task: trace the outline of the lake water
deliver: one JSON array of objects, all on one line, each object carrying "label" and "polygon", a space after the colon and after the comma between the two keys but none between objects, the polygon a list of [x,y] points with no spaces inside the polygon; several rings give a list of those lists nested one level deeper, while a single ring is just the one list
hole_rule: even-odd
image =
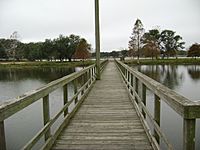
[{"label": "lake water", "polygon": [[[200,100],[200,65],[144,65],[137,67],[133,67],[150,77],[154,79],[180,94],[186,97],[192,101],[196,101]],[[183,148],[182,143],[183,145],[183,121],[182,117],[169,107],[166,103],[162,101],[161,104],[161,129],[165,134],[176,150],[182,150]],[[154,114],[153,107],[154,109],[154,99],[153,94],[149,91],[147,91],[147,106],[151,113]],[[198,118],[197,120],[196,133],[196,149],[200,149],[200,122]],[[165,149],[164,145],[161,149]]]},{"label": "lake water", "polygon": [[[21,95],[28,91],[36,89],[56,79],[60,78],[76,71],[80,70],[82,68],[50,68],[39,68],[17,69],[0,69],[0,103]],[[43,127],[43,121],[42,102],[41,100],[34,103],[28,107],[17,113],[9,118],[5,120],[5,124],[6,140],[8,150],[17,150],[21,148]],[[51,118],[62,108],[63,104],[63,98],[62,89],[58,89],[50,94],[50,114]],[[54,131],[58,126],[63,118],[61,117],[52,128]],[[44,141],[43,137],[39,142],[33,149],[38,149]],[[69,97],[71,97],[73,92],[72,85],[69,85]]]}]

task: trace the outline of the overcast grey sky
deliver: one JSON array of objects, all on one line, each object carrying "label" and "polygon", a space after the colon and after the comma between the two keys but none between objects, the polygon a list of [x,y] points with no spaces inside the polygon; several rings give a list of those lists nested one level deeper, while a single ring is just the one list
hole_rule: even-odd
[{"label": "overcast grey sky", "polygon": [[[146,31],[155,27],[158,26],[162,29],[168,29],[176,31],[177,34],[181,35],[186,43],[186,47],[196,42],[200,43],[200,0],[100,0],[101,34],[101,51],[110,51],[118,49],[127,48],[130,35],[134,24],[137,18],[141,19]],[[7,38],[15,31],[19,32],[21,42],[31,42],[43,41],[47,38],[55,38],[59,36],[59,34],[68,35],[72,33],[85,38],[92,44],[93,48],[95,47],[94,36],[94,0],[0,0],[0,38]]]}]

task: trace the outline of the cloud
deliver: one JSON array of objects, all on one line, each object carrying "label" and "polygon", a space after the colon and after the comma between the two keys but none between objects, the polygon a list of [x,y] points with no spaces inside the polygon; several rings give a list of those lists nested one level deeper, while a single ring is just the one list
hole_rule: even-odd
[{"label": "cloud", "polygon": [[[131,34],[134,23],[137,18],[141,19],[146,30],[148,30],[156,26],[160,26],[163,29],[170,29],[175,31],[182,36],[186,42],[186,46],[188,46],[194,42],[199,42],[200,36],[199,29],[200,23],[199,16],[200,18],[199,0],[187,1],[189,0],[170,0],[166,1],[154,0],[149,1],[143,0],[100,0],[100,6],[101,40],[101,46],[103,51],[111,51],[112,49],[125,48],[128,46],[128,41]],[[93,47],[95,46],[94,39],[94,0],[27,0],[0,0],[0,37],[4,38],[8,37],[14,31],[18,31],[21,36],[23,41],[27,42],[32,41],[43,41],[47,38],[54,38],[59,36],[59,34],[68,35],[72,33],[80,35],[85,38],[91,43]]]}]

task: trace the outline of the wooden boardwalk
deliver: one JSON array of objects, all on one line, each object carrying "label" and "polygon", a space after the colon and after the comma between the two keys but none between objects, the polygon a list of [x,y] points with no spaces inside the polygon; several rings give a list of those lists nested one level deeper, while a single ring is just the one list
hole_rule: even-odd
[{"label": "wooden boardwalk", "polygon": [[94,86],[88,96],[84,101],[79,109],[69,124],[62,132],[59,136],[52,148],[52,150],[96,150],[102,149],[111,150],[148,150],[152,149],[150,143],[139,118],[132,103],[129,98],[125,86],[122,81],[120,75],[114,62],[109,62],[104,71],[102,75],[102,79],[94,84]]}]

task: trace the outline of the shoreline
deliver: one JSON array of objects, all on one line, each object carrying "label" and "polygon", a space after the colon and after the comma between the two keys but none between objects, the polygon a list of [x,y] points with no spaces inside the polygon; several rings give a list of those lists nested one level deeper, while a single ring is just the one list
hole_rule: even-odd
[{"label": "shoreline", "polygon": [[81,67],[88,66],[94,64],[95,61],[91,60],[85,60],[87,61],[82,62],[84,61],[73,61],[69,62],[67,61],[63,62],[47,61],[39,62],[41,61],[25,61],[19,62],[21,61],[17,62],[18,61],[14,62],[11,62],[7,61],[9,62],[4,61],[0,62],[0,68],[24,68],[41,67]]},{"label": "shoreline", "polygon": [[[166,59],[145,59],[141,58],[140,61],[139,65],[200,65],[200,58],[195,59],[193,58],[179,58],[177,59],[173,58],[172,60],[172,58]],[[138,63],[137,59],[128,59],[130,60],[125,60],[124,63],[128,65],[138,65]]]}]

